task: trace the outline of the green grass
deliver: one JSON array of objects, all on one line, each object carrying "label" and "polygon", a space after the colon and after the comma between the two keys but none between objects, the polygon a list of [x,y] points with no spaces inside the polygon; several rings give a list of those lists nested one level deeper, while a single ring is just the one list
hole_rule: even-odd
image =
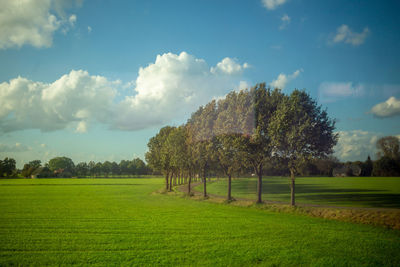
[{"label": "green grass", "polygon": [[214,266],[218,265],[247,266],[261,265],[270,266],[358,266],[400,266],[400,232],[366,225],[361,225],[283,213],[276,213],[255,208],[241,207],[197,201],[166,194],[151,194],[156,190],[163,187],[163,179],[36,179],[34,180],[0,180],[0,266],[9,265],[115,265],[157,265]]},{"label": "green grass", "polygon": [[[298,177],[296,180],[296,203],[305,203],[336,206],[374,207],[379,208],[400,208],[400,177]],[[288,177],[263,177],[263,199],[275,201],[290,202],[290,186]],[[257,182],[257,178],[240,178],[232,180],[232,197],[256,199]],[[227,189],[227,182],[225,178],[219,181],[208,185],[207,190],[209,193],[219,195],[226,195]],[[195,189],[201,192],[202,184]]]}]

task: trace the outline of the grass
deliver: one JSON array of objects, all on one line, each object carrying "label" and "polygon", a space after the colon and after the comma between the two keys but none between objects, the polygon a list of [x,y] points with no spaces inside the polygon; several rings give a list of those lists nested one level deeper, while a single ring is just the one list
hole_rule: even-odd
[{"label": "grass", "polygon": [[185,198],[163,194],[151,193],[163,187],[163,179],[36,179],[34,180],[0,180],[0,265],[117,265],[155,265],[216,266],[220,265],[243,266],[263,265],[268,266],[358,266],[400,266],[400,232],[366,225],[361,225],[291,214],[279,213],[251,208],[189,200]]},{"label": "grass", "polygon": [[[319,205],[340,206],[370,207],[379,208],[400,208],[400,177],[298,177],[296,180],[296,203],[321,204]],[[286,177],[263,177],[263,199],[275,201],[290,202],[290,190],[289,179]],[[256,199],[257,182],[257,178],[241,178],[232,180],[232,196],[242,198]],[[207,191],[212,194],[221,195],[226,195],[227,189],[227,180],[222,178],[219,182],[211,183],[207,186]],[[203,187],[199,186],[195,189],[201,191]]]}]

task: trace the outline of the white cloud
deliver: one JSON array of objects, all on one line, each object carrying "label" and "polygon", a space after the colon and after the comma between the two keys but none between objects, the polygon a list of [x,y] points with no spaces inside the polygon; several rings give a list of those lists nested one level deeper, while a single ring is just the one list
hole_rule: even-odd
[{"label": "white cloud", "polygon": [[282,5],[288,1],[286,0],[262,0],[262,2],[265,8],[270,9],[268,10],[273,10],[277,8],[278,6]]},{"label": "white cloud", "polygon": [[233,58],[226,57],[214,67],[211,68],[211,72],[215,74],[220,74],[235,75],[242,74],[243,70],[250,67],[249,63],[245,63],[242,65],[238,64],[236,59],[231,59]]},{"label": "white cloud", "polygon": [[334,43],[338,43],[342,42],[353,45],[354,46],[358,46],[364,43],[366,38],[370,34],[370,30],[366,27],[364,28],[362,32],[358,33],[351,30],[348,25],[344,24],[337,28],[337,31],[333,38],[330,41]]},{"label": "white cloud", "polygon": [[337,144],[334,149],[335,151],[334,155],[338,157],[341,161],[353,161],[358,160],[365,161],[369,154],[373,158],[376,154],[376,142],[383,134],[379,134],[360,130],[354,130],[352,131],[339,131],[339,139]]},{"label": "white cloud", "polygon": [[[70,128],[74,128],[76,133],[83,133],[87,131],[91,122],[101,123],[117,129],[126,130],[136,130],[159,125],[178,119],[185,119],[201,105],[206,103],[213,98],[220,96],[237,87],[242,80],[240,75],[249,64],[239,64],[235,59],[225,58],[214,67],[210,68],[204,60],[183,52],[178,55],[171,53],[156,56],[156,61],[144,68],[140,68],[136,81],[128,84],[134,88],[131,95],[120,81],[109,81],[106,77],[89,75],[88,71],[78,70],[73,70],[52,83],[35,82],[21,77],[0,84],[0,132],[8,132],[25,129],[38,129],[42,131],[49,131]],[[130,94],[118,102],[118,90]]]},{"label": "white cloud", "polygon": [[333,102],[338,100],[342,98],[355,97],[359,97],[364,95],[365,94],[365,90],[364,86],[359,84],[354,86],[352,82],[324,82],[322,83],[321,83],[318,89],[319,97],[322,102]]},{"label": "white cloud", "polygon": [[77,18],[75,14],[72,14],[69,18],[69,22],[72,27],[74,26],[77,19]]},{"label": "white cloud", "polygon": [[0,152],[23,152],[31,150],[31,148],[18,142],[13,145],[3,144],[0,143]]},{"label": "white cloud", "polygon": [[156,61],[144,68],[140,68],[138,76],[135,83],[135,89],[136,95],[126,97],[117,108],[115,118],[114,127],[123,130],[135,130],[166,123],[174,119],[187,117],[201,105],[206,103],[213,98],[223,95],[237,86],[241,74],[248,65],[241,65],[231,58],[225,58],[214,67],[210,67],[203,59],[199,59],[185,52],[178,54],[169,53],[157,56]]},{"label": "white cloud", "polygon": [[[62,31],[67,32],[69,28],[75,24],[77,16],[72,14],[69,18],[66,18],[63,10],[63,1],[40,0],[11,1],[7,0],[0,0],[0,49],[4,49],[12,47],[20,47],[27,44],[40,48],[41,47],[50,47],[52,44],[54,32],[63,27]],[[56,12],[52,12],[54,8]]]},{"label": "white cloud", "polygon": [[384,102],[380,103],[376,105],[371,109],[371,113],[375,116],[380,118],[391,117],[400,115],[400,99],[397,99],[397,98],[393,96],[389,98]]},{"label": "white cloud", "polygon": [[90,26],[87,27],[88,33],[91,33],[92,31],[92,27]]},{"label": "white cloud", "polygon": [[279,28],[281,30],[285,29],[290,23],[291,22],[291,18],[286,14],[284,14],[281,18],[282,23]]},{"label": "white cloud", "polygon": [[273,88],[278,88],[283,90],[290,81],[291,83],[291,81],[299,76],[302,71],[303,73],[303,69],[298,69],[293,73],[289,75],[283,73],[279,74],[277,78],[270,83],[270,86]]},{"label": "white cloud", "polygon": [[72,70],[69,74],[64,75],[59,79],[52,83],[46,83],[36,82],[20,77],[11,80],[0,84],[0,131],[7,132],[23,129],[39,129],[43,131],[47,131],[63,129],[69,126],[73,122],[87,122],[93,120],[103,122],[107,121],[110,114],[110,109],[115,93],[114,84],[103,77],[99,76],[90,76],[88,72],[80,70],[76,71]]}]

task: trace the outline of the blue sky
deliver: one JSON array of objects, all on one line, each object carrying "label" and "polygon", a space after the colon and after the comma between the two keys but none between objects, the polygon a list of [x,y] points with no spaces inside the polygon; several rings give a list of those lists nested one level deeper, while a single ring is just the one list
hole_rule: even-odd
[{"label": "blue sky", "polygon": [[130,159],[137,156],[143,158],[148,140],[165,124],[180,125],[201,105],[228,92],[263,82],[281,88],[287,93],[296,88],[305,89],[327,109],[330,116],[337,119],[337,129],[341,136],[336,149],[336,156],[343,160],[365,160],[368,154],[374,156],[376,138],[387,135],[400,136],[400,32],[399,1],[341,1],[256,0],[246,1],[31,1],[21,4],[16,1],[1,1],[0,13],[0,157],[12,156],[20,167],[29,160],[40,159],[44,162],[55,156],[66,155],[76,162]]}]

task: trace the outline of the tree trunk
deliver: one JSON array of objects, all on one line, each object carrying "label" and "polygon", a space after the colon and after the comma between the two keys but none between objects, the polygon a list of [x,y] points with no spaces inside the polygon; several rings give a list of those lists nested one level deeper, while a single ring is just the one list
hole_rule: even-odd
[{"label": "tree trunk", "polygon": [[166,181],[166,190],[170,189],[169,188],[169,173],[167,172],[165,177]]},{"label": "tree trunk", "polygon": [[230,201],[232,199],[231,194],[231,176],[229,173],[228,178],[228,193],[227,200]]},{"label": "tree trunk", "polygon": [[257,197],[257,203],[262,203],[262,165],[261,163],[257,171],[258,178],[257,195],[258,199]]},{"label": "tree trunk", "polygon": [[291,173],[291,206],[295,206],[295,174],[294,170],[291,169],[290,171]]},{"label": "tree trunk", "polygon": [[175,172],[174,177],[173,183],[175,187],[176,185],[177,175]]},{"label": "tree trunk", "polygon": [[191,176],[189,176],[188,181],[188,194],[190,197],[191,193]]},{"label": "tree trunk", "polygon": [[171,173],[170,178],[170,183],[169,190],[171,193],[172,189],[172,182],[174,174],[175,173]]},{"label": "tree trunk", "polygon": [[203,176],[203,196],[206,197],[207,197],[206,186],[206,173],[204,169]]},{"label": "tree trunk", "polygon": [[262,203],[262,175],[260,172],[258,175],[257,195],[257,203]]}]

